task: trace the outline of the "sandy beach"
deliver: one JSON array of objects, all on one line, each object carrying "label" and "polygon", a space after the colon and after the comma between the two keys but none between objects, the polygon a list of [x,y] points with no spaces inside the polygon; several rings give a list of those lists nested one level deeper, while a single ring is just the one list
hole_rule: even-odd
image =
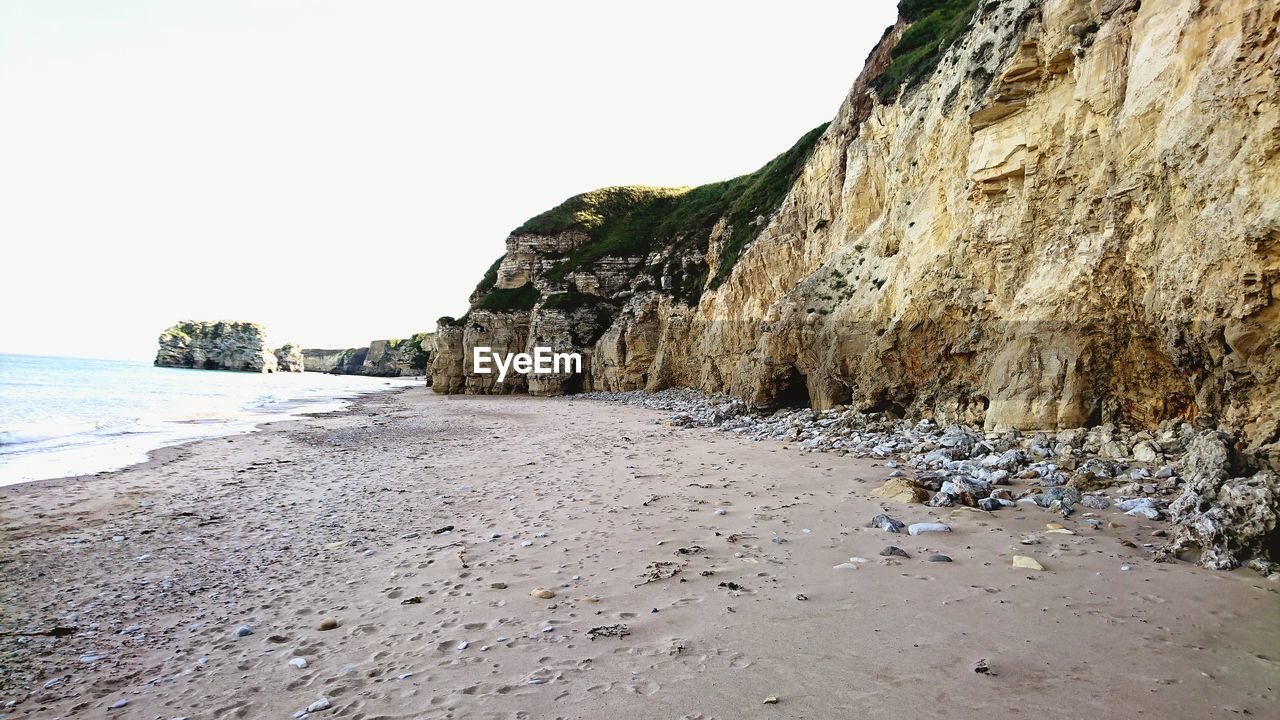
[{"label": "sandy beach", "polygon": [[[360,400],[351,411],[273,424],[261,432],[161,450],[147,463],[115,473],[0,487],[0,718],[288,718],[313,706],[312,718],[725,718],[1161,718],[1276,717],[1280,667],[1280,585],[1245,569],[1216,573],[1183,562],[1154,564],[1145,548],[1164,524],[1101,509],[1102,529],[1022,505],[997,512],[907,505],[868,497],[890,472],[881,462],[751,441],[721,431],[667,427],[657,411],[570,398],[440,396],[416,388]],[[943,522],[951,533],[893,534],[867,524],[882,511],[905,523]],[[1013,555],[1033,556],[1044,571],[1011,568]],[[1056,519],[1075,534],[1046,531]],[[880,555],[891,544],[910,557]]]}]

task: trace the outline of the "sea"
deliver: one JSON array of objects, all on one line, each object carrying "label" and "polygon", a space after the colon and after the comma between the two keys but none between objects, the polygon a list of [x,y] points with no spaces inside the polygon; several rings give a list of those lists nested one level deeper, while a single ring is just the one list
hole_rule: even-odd
[{"label": "sea", "polygon": [[115,470],[145,461],[152,450],[195,440],[254,432],[260,424],[309,413],[333,412],[346,408],[355,397],[397,388],[425,385],[421,378],[380,378],[312,373],[260,373],[162,368],[143,362],[0,354],[0,485]]}]

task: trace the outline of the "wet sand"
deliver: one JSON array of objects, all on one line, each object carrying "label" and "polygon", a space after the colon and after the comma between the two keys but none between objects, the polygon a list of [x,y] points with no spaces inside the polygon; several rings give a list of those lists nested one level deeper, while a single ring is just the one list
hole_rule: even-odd
[{"label": "wet sand", "polygon": [[[1104,510],[1096,514],[1119,526],[1097,530],[1034,507],[985,512],[898,504],[867,497],[890,472],[879,462],[753,442],[726,433],[665,427],[655,411],[575,399],[437,396],[419,388],[360,401],[350,412],[278,423],[258,433],[161,450],[145,465],[88,478],[0,487],[0,706],[3,718],[288,718],[324,697],[331,705],[310,718],[725,718],[1165,718],[1276,717],[1280,664],[1280,586],[1246,570],[1214,572],[1183,563],[1154,564],[1143,547],[1163,524]],[[913,537],[866,526],[881,511],[905,522],[944,521],[954,531]],[[1045,571],[1013,569],[1013,554],[1033,556]],[[67,636],[21,635],[57,627],[72,628]],[[880,556],[886,545],[900,546],[911,558]],[[1077,534],[1045,533],[1055,520]]]}]

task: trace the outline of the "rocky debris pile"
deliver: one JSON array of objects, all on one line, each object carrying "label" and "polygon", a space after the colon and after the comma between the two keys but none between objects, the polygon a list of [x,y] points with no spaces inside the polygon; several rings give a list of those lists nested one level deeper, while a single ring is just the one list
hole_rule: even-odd
[{"label": "rocky debris pile", "polygon": [[[1194,424],[1171,419],[1152,430],[1136,430],[1109,424],[1051,432],[1024,433],[1014,429],[990,433],[965,425],[942,426],[931,421],[899,419],[838,407],[829,410],[785,409],[768,414],[755,412],[740,400],[724,396],[706,396],[686,388],[656,392],[604,392],[583,394],[582,398],[623,403],[672,413],[668,425],[713,428],[755,439],[793,443],[804,449],[888,460],[889,479],[871,495],[898,502],[923,502],[934,507],[968,506],[993,511],[1016,505],[1034,505],[1068,517],[1081,508],[1100,510],[1113,506],[1125,514],[1154,521],[1170,520],[1169,542],[1156,553],[1160,560],[1199,550],[1199,564],[1219,570],[1246,564],[1269,575],[1280,570],[1274,559],[1280,558],[1280,482],[1274,472],[1236,451],[1236,438],[1213,428],[1206,418]],[[1010,487],[1015,479],[1027,487],[1017,493]]]},{"label": "rocky debris pile", "polygon": [[690,388],[671,388],[652,393],[641,391],[611,392],[596,392],[581,394],[576,397],[594,400],[614,402],[674,413],[668,421],[669,425],[687,427],[719,427],[738,418],[752,417],[750,407],[740,399],[723,395],[707,395]]},{"label": "rocky debris pile", "polygon": [[1160,551],[1160,556],[1171,557],[1188,550],[1201,549],[1200,565],[1216,569],[1234,568],[1245,558],[1250,567],[1269,574],[1280,571],[1275,561],[1280,558],[1280,481],[1274,471],[1262,470],[1247,476],[1232,476],[1247,471],[1247,466],[1233,451],[1231,435],[1209,430],[1192,438],[1180,464],[1181,472],[1187,479],[1180,495],[1168,507],[1172,525],[1170,541]]}]

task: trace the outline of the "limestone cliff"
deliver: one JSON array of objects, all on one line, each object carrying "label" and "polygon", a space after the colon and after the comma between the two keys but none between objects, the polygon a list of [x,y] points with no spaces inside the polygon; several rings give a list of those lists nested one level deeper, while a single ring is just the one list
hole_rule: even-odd
[{"label": "limestone cliff", "polygon": [[[437,392],[559,392],[687,386],[737,395],[759,406],[851,404],[856,408],[980,423],[989,428],[1055,429],[1110,421],[1149,426],[1167,418],[1211,416],[1265,452],[1280,440],[1280,358],[1276,345],[1280,302],[1280,4],[1272,0],[903,0],[899,19],[875,50],[833,120],[753,175],[696,189],[613,188],[575,197],[511,233],[506,254],[477,287],[467,316],[441,323],[432,371]],[[500,387],[469,370],[469,349],[479,343],[512,352],[540,344],[581,350],[588,369],[573,378],[524,378]]]},{"label": "limestone cliff", "polygon": [[435,346],[435,336],[430,333],[418,333],[406,339],[374,340],[368,347],[344,349],[302,349],[307,371],[340,374],[362,375],[386,377],[421,375],[426,374]]},{"label": "limestone cliff", "polygon": [[154,362],[155,366],[221,370],[235,370],[266,373],[276,371],[278,366],[277,356],[267,345],[266,330],[257,323],[219,321],[215,322],[183,321],[167,329],[158,339],[160,346]]},{"label": "limestone cliff", "polygon": [[302,348],[294,343],[288,343],[273,351],[277,361],[278,370],[285,372],[304,372],[304,358]]},{"label": "limestone cliff", "polygon": [[303,353],[306,371],[336,374],[359,374],[368,351],[367,347],[361,348],[329,349],[303,348]]}]

